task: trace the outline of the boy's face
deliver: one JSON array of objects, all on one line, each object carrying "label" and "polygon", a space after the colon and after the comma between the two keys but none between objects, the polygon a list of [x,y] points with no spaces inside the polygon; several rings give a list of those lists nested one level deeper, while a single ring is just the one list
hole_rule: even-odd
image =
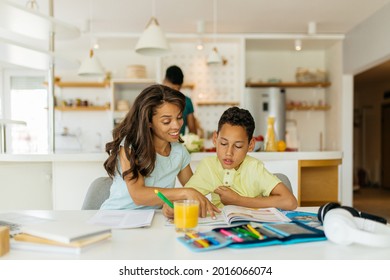
[{"label": "boy's face", "polygon": [[248,144],[248,137],[245,129],[241,126],[233,126],[229,124],[224,124],[218,134],[214,131],[213,138],[213,142],[216,148],[217,156],[222,165],[224,169],[238,169],[240,165],[243,161],[247,153],[253,150],[255,142],[256,141],[252,138]]}]

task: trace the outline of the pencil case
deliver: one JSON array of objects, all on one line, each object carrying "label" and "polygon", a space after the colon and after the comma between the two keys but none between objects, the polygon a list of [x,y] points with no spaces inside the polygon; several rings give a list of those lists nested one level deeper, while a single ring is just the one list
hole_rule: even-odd
[{"label": "pencil case", "polygon": [[275,223],[270,224],[264,223],[256,223],[252,222],[246,225],[241,224],[236,226],[215,228],[211,231],[205,232],[199,232],[187,233],[183,236],[178,238],[178,240],[191,250],[197,252],[207,251],[225,247],[238,248],[245,248],[278,245],[294,244],[295,243],[319,241],[327,239],[323,231],[304,224],[299,222]]}]

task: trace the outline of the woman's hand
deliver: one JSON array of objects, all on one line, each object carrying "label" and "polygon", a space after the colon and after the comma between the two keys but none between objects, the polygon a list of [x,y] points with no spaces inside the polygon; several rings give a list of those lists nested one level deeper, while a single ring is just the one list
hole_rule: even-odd
[{"label": "woman's hand", "polygon": [[206,217],[208,212],[213,219],[215,217],[215,213],[220,213],[220,210],[213,204],[208,200],[208,198],[198,191],[194,189],[190,188],[183,188],[184,192],[185,190],[185,195],[186,199],[199,201],[199,207],[200,211],[199,212],[200,217]]},{"label": "woman's hand", "polygon": [[162,209],[162,211],[163,215],[169,219],[173,219],[174,217],[174,210],[166,204],[164,202]]}]

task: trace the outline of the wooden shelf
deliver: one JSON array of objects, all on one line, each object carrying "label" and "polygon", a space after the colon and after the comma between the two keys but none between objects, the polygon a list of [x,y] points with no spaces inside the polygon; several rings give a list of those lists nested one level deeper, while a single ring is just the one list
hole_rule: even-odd
[{"label": "wooden shelf", "polygon": [[103,106],[66,106],[57,106],[56,105],[55,110],[62,111],[106,111],[110,109],[109,107]]},{"label": "wooden shelf", "polygon": [[55,82],[55,85],[61,88],[78,88],[76,87],[83,88],[103,88],[111,86],[109,82],[63,82],[59,81],[61,82]]},{"label": "wooden shelf", "polygon": [[193,90],[195,88],[195,84],[189,83],[184,83],[181,88],[184,89],[188,89]]},{"label": "wooden shelf", "polygon": [[330,106],[328,105],[324,106],[286,106],[286,110],[289,111],[326,111],[330,109]]},{"label": "wooden shelf", "polygon": [[291,88],[301,88],[318,87],[322,88],[329,87],[331,84],[329,82],[321,83],[317,82],[305,83],[292,82],[272,83],[264,83],[258,82],[260,83],[251,82],[247,82],[246,85],[246,87],[272,87]]},{"label": "wooden shelf", "polygon": [[239,102],[231,101],[232,102],[226,101],[200,101],[196,103],[199,106],[216,106],[220,105],[225,106],[235,106],[239,105]]}]

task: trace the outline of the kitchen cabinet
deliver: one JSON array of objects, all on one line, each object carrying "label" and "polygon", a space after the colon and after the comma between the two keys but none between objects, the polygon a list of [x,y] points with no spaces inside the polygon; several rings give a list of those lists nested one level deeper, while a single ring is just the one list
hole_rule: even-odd
[{"label": "kitchen cabinet", "polygon": [[290,88],[304,88],[321,87],[325,88],[330,86],[330,83],[326,82],[325,83],[313,82],[306,83],[290,82],[272,83],[252,82],[247,82],[246,85],[248,87],[264,87],[266,88],[271,87]]},{"label": "kitchen cabinet", "polygon": [[64,112],[77,111],[106,111],[110,109],[108,106],[57,106],[56,105],[55,110]]},{"label": "kitchen cabinet", "polygon": [[320,206],[328,202],[339,202],[339,167],[342,163],[342,159],[328,159],[326,160],[298,160],[298,185],[300,197],[300,206]]},{"label": "kitchen cabinet", "polygon": [[[114,125],[120,122],[124,117],[140,92],[147,87],[156,83],[156,81],[149,79],[113,79],[111,82],[111,109],[113,112]],[[121,109],[118,105],[121,101],[128,105],[128,108]]]},{"label": "kitchen cabinet", "polygon": [[[56,99],[56,103],[55,110],[64,112],[81,111],[106,111],[110,109],[108,105],[109,96],[107,89],[109,88],[110,84],[106,82],[92,82],[68,81],[64,82],[60,81],[56,81],[55,84],[57,90],[55,93]],[[76,99],[87,101],[89,105],[81,106],[75,106]]]}]

